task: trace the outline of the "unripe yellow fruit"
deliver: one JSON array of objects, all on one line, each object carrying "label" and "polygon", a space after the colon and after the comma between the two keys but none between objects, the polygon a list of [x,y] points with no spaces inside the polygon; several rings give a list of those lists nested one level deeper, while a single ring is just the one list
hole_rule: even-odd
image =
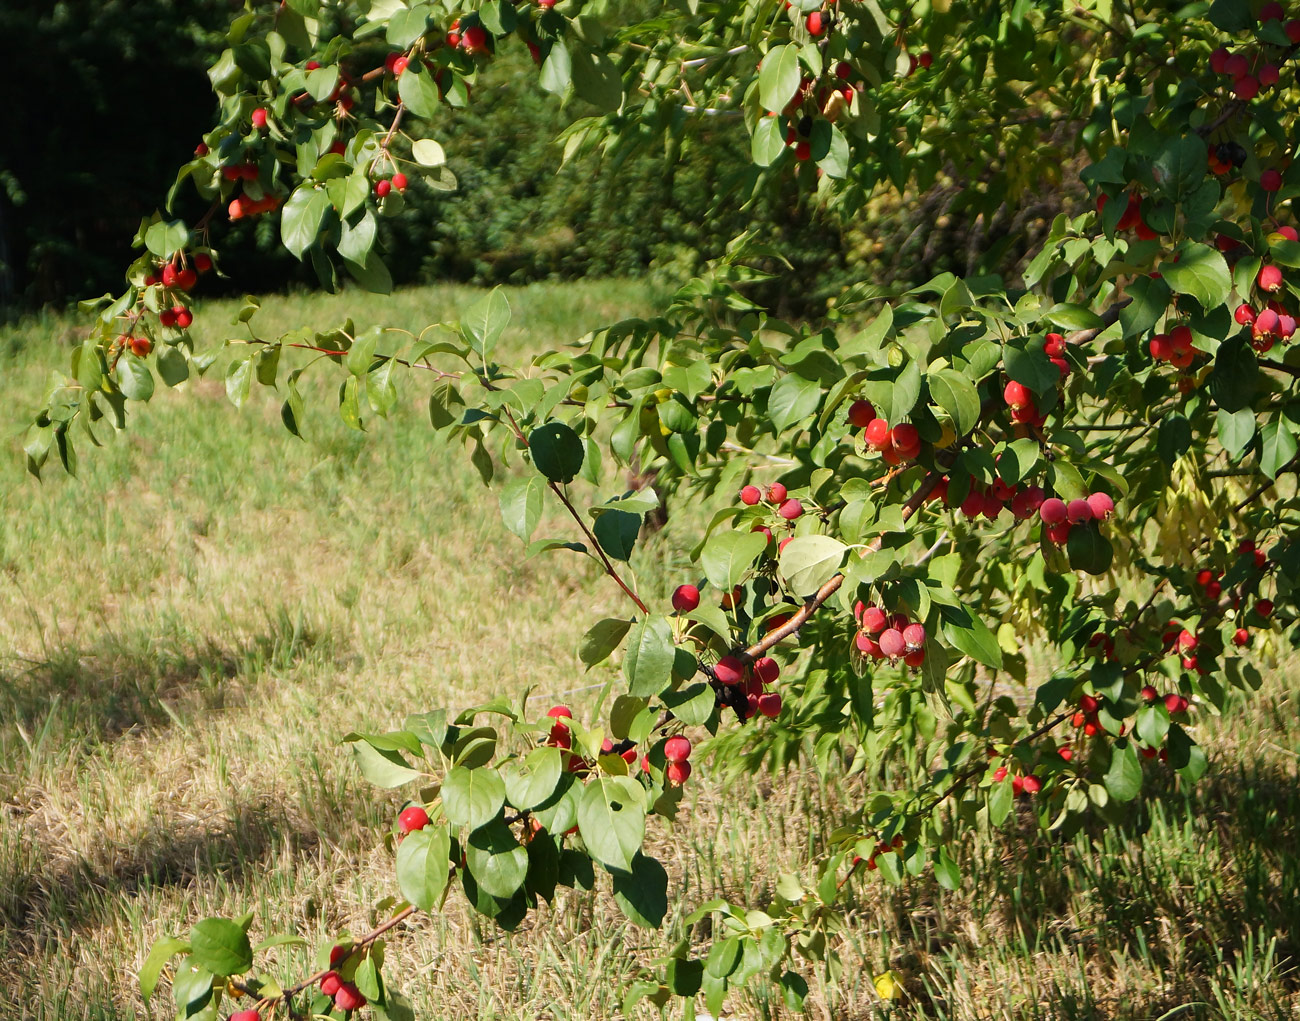
[{"label": "unripe yellow fruit", "polygon": [[946,421],[941,424],[941,432],[940,436],[935,442],[935,446],[941,449],[950,447],[956,440],[956,432],[951,422]]}]

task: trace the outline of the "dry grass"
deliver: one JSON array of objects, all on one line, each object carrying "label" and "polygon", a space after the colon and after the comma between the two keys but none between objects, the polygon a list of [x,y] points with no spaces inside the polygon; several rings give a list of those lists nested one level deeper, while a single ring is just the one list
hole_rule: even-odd
[{"label": "dry grass", "polygon": [[[361,438],[325,412],[310,415],[306,445],[282,432],[277,403],[258,396],[240,413],[209,383],[186,395],[162,394],[137,416],[130,433],[83,457],[81,480],[25,481],[16,457],[0,464],[0,1016],[43,1020],[169,1017],[166,996],[142,1004],[133,977],[150,940],[210,914],[257,910],[255,934],[294,930],[314,941],[369,926],[368,907],[394,890],[390,857],[377,837],[395,802],[362,781],[337,741],[348,729],[387,728],[407,713],[504,692],[590,705],[604,673],[583,674],[573,649],[586,622],[618,607],[617,592],[581,561],[553,554],[526,562],[462,452],[433,445],[413,385],[394,421]],[[1300,798],[1295,789],[1300,727],[1286,676],[1273,674],[1262,699],[1207,731],[1217,771],[1195,792],[1174,791],[1125,831],[1059,842],[1024,831],[976,836],[963,863],[969,882],[955,895],[921,881],[897,893],[867,884],[839,942],[846,968],[833,987],[811,968],[813,1017],[928,1016],[962,1018],[1296,1017],[1300,1002],[1294,961],[1300,952]],[[474,921],[455,897],[445,917],[422,918],[394,940],[389,957],[420,1018],[619,1018],[625,979],[682,937],[682,914],[715,893],[761,905],[780,871],[805,874],[840,805],[858,794],[803,772],[731,783],[702,769],[679,823],[655,830],[654,847],[670,867],[674,907],[662,934],[630,929],[605,895],[569,892],[510,936]],[[513,291],[515,349],[543,347],[650,304],[639,286],[607,283]],[[0,372],[13,394],[7,435],[18,435],[52,360],[65,358],[69,321],[50,317],[0,332]],[[327,324],[347,314],[415,325],[470,300],[467,291],[436,287],[379,299],[292,298],[276,303],[276,325]],[[692,520],[679,518],[636,562],[644,589],[664,593],[690,539]],[[892,966],[912,995],[903,1004],[882,1005],[870,979]],[[728,1004],[736,1018],[781,1016],[778,1005],[757,994]],[[198,319],[219,340],[231,307],[208,304]],[[306,971],[307,954],[283,949],[275,963],[287,978]],[[558,516],[541,533],[568,536]]]}]

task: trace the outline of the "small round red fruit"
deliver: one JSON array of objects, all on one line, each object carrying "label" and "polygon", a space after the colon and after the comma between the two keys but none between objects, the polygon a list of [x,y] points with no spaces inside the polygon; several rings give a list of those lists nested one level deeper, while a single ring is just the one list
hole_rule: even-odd
[{"label": "small round red fruit", "polygon": [[757,505],[762,500],[762,494],[758,487],[751,485],[746,485],[740,492],[740,498],[742,503],[749,506]]},{"label": "small round red fruit", "polygon": [[230,1015],[228,1021],[261,1021],[261,1016],[257,1010],[252,1008],[236,1012]]},{"label": "small round red fruit", "polygon": [[865,442],[874,449],[881,450],[890,444],[890,429],[888,424],[883,418],[873,418],[865,428],[864,435]]},{"label": "small round red fruit", "polygon": [[696,586],[689,584],[682,584],[676,589],[672,597],[672,605],[677,612],[690,612],[696,609],[700,602],[700,593]]},{"label": "small round red fruit", "polygon": [[357,1010],[364,1006],[367,1001],[365,997],[353,983],[343,983],[334,996],[335,1007],[346,1012]]},{"label": "small round red fruit", "polygon": [[1067,521],[1068,515],[1068,508],[1065,502],[1056,497],[1049,497],[1044,499],[1039,508],[1039,514],[1042,521],[1049,526],[1058,525]]},{"label": "small round red fruit", "polygon": [[251,119],[252,124],[255,129],[261,130],[266,127],[268,119],[268,113],[266,109],[259,107],[252,112]]},{"label": "small round red fruit", "polygon": [[1087,498],[1087,502],[1095,519],[1103,520],[1109,517],[1114,510],[1114,504],[1112,499],[1108,494],[1100,492],[1090,494]]},{"label": "small round red fruit", "polygon": [[422,829],[429,824],[430,820],[426,810],[420,806],[410,806],[402,811],[398,817],[398,823],[402,833],[407,834]]},{"label": "small round red fruit", "polygon": [[152,342],[148,337],[142,336],[133,336],[126,339],[126,343],[131,353],[137,357],[142,358],[146,357],[152,352]]},{"label": "small round red fruit", "polygon": [[664,773],[669,783],[676,786],[684,784],[691,774],[692,768],[690,761],[669,762]]},{"label": "small round red fruit", "polygon": [[907,644],[901,632],[895,628],[888,628],[880,635],[879,645],[883,654],[891,659],[896,659],[905,653]]},{"label": "small round red fruit", "polygon": [[782,483],[773,483],[768,489],[766,495],[766,499],[771,503],[779,505],[785,501],[787,497],[787,489]]},{"label": "small round red fruit", "polygon": [[408,184],[408,178],[404,173],[398,172],[393,175],[391,179],[392,185],[398,192],[403,192],[406,188]]},{"label": "small round red fruit", "polygon": [[381,198],[385,197],[392,191],[392,183],[387,178],[376,182],[374,190],[376,195]]},{"label": "small round red fruit", "polygon": [[773,658],[764,656],[755,661],[753,665],[753,672],[762,684],[769,685],[775,682],[778,678],[780,673],[779,666]]},{"label": "small round red fruit", "polygon": [[866,428],[875,417],[875,411],[873,405],[867,400],[860,399],[853,402],[848,411],[848,421],[851,426],[858,428]]},{"label": "small round red fruit", "polygon": [[1004,398],[1007,405],[1012,408],[1021,408],[1029,406],[1033,403],[1033,395],[1022,383],[1012,380],[1005,385],[1004,392]]},{"label": "small round red fruit", "polygon": [[189,309],[182,306],[178,306],[173,309],[175,316],[175,323],[178,328],[183,329],[187,329],[192,325],[193,319],[193,314]]},{"label": "small round red fruit", "polygon": [[1261,267],[1256,279],[1257,286],[1262,290],[1270,292],[1278,291],[1283,286],[1283,275],[1279,266],[1268,264]]},{"label": "small round red fruit", "polygon": [[787,520],[795,520],[805,512],[801,503],[798,499],[791,498],[783,502],[778,509],[779,516]]},{"label": "small round red fruit", "polygon": [[715,676],[719,682],[728,685],[738,684],[744,679],[745,667],[740,659],[731,655],[726,655],[719,660],[714,669]]},{"label": "small round red fruit", "polygon": [[682,736],[670,737],[665,743],[664,750],[665,759],[670,763],[682,763],[689,759],[692,748],[690,741]]},{"label": "small round red fruit", "polygon": [[1250,643],[1250,634],[1248,630],[1244,628],[1237,628],[1232,637],[1233,643],[1239,647],[1243,647]]}]

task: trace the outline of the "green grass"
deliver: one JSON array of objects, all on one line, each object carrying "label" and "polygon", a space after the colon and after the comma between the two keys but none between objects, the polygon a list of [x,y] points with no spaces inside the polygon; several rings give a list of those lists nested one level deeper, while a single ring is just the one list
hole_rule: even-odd
[{"label": "green grass", "polygon": [[[129,432],[82,454],[80,479],[27,480],[15,444],[52,365],[65,363],[77,320],[50,315],[0,331],[0,376],[9,392],[0,461],[0,1018],[57,1019],[168,1018],[166,994],[142,1004],[133,977],[151,940],[208,914],[257,910],[254,935],[293,929],[314,941],[369,926],[368,907],[394,890],[391,857],[377,838],[396,801],[362,782],[337,740],[350,729],[386,728],[412,710],[461,705],[501,692],[589,706],[605,672],[584,673],[573,650],[587,622],[620,609],[618,592],[584,561],[556,554],[525,562],[463,451],[432,442],[417,380],[404,384],[397,414],[362,437],[326,409],[309,412],[304,443],[282,430],[278,402],[258,390],[241,412],[228,405],[217,374],[135,412]],[[1300,1005],[1299,713],[1287,676],[1275,672],[1249,706],[1200,728],[1215,769],[1195,790],[1172,789],[1129,828],[1060,840],[1023,828],[972,837],[965,854],[966,886],[950,894],[923,880],[898,892],[865,883],[838,944],[847,965],[833,988],[811,967],[812,1017],[1065,1018],[1294,1017]],[[475,922],[454,897],[445,916],[422,918],[394,938],[388,957],[421,1018],[618,1018],[625,978],[681,938],[684,911],[714,894],[761,904],[779,871],[805,872],[834,823],[834,809],[861,792],[799,772],[730,784],[701,768],[680,822],[653,830],[654,847],[670,866],[674,906],[663,934],[629,929],[606,895],[570,893],[511,936]],[[603,282],[510,291],[516,321],[505,343],[517,354],[568,341],[597,324],[653,308],[653,296],[639,284]],[[342,320],[416,326],[452,314],[475,296],[461,288],[424,288],[385,298],[302,296],[269,301],[264,332]],[[675,519],[634,561],[643,589],[666,594],[704,508]],[[197,319],[209,342],[222,340],[234,306],[208,302]],[[735,1018],[785,1016],[776,1004],[755,996],[728,1004]],[[886,1008],[871,984],[888,967],[908,997]],[[287,949],[272,956],[286,979],[307,971],[306,954]],[[538,534],[570,537],[568,522],[551,508]]]}]

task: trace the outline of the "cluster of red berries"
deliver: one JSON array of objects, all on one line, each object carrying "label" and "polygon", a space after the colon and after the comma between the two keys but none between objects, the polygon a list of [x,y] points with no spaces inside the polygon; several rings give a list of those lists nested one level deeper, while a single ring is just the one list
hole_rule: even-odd
[{"label": "cluster of red berries", "polygon": [[[1024,775],[1017,774],[1011,775],[1011,781],[1014,794],[1018,796],[1023,793],[1032,795],[1038,793],[1042,787],[1042,780],[1033,773]],[[1007,778],[1009,771],[1007,766],[999,766],[992,774],[994,782],[1002,782]]]},{"label": "cluster of red berries", "polygon": [[855,856],[852,863],[854,867],[861,863],[865,863],[866,869],[875,871],[878,867],[876,859],[879,855],[894,851],[900,851],[904,845],[904,839],[901,834],[895,836],[892,841],[888,843],[881,841],[877,843],[869,856],[864,860],[859,856]]},{"label": "cluster of red berries", "polygon": [[[1092,737],[1101,733],[1103,729],[1099,721],[1098,713],[1100,706],[1100,701],[1092,695],[1085,694],[1081,696],[1078,708],[1071,718],[1071,722],[1074,727],[1082,729],[1085,736]],[[1127,729],[1126,724],[1121,724],[1119,733],[1122,737]]]},{"label": "cluster of red berries", "polygon": [[782,709],[782,698],[778,692],[765,690],[778,680],[780,673],[779,665],[772,657],[762,656],[748,665],[740,658],[734,655],[725,655],[714,665],[713,674],[719,683],[733,687],[739,687],[747,702],[744,715],[747,720],[756,714],[775,719]]},{"label": "cluster of red berries", "polygon": [[1192,365],[1196,353],[1193,347],[1193,336],[1190,327],[1181,323],[1167,333],[1158,333],[1149,340],[1148,349],[1151,356],[1156,362],[1167,362],[1177,369],[1185,370]]},{"label": "cluster of red berries", "polygon": [[[1141,214],[1141,197],[1136,193],[1132,192],[1127,195],[1127,204],[1124,212],[1116,223],[1116,229],[1120,231],[1133,229],[1138,239],[1144,241],[1154,240],[1158,236],[1157,232],[1146,223]],[[1102,214],[1110,198],[1105,192],[1097,196],[1096,207],[1098,214]]]},{"label": "cluster of red berries", "polygon": [[[165,328],[189,329],[193,322],[193,314],[190,308],[178,299],[180,294],[192,290],[197,283],[199,274],[208,272],[213,266],[211,257],[206,253],[198,253],[193,258],[191,267],[184,265],[179,255],[166,262],[158,273],[147,275],[144,282],[146,287],[160,285],[172,293],[176,303],[171,307],[162,309],[158,314],[160,325]],[[139,337],[119,338],[130,347],[133,353],[140,357],[146,356],[153,347],[147,338]]]},{"label": "cluster of red berries", "polygon": [[[780,483],[773,483],[764,491],[753,485],[746,485],[740,492],[740,501],[747,506],[755,506],[764,501],[775,506],[778,516],[787,521],[795,520],[805,512],[800,500],[788,497],[787,487]],[[767,531],[770,539],[771,532],[761,526],[756,526],[755,531]]]},{"label": "cluster of red berries", "polygon": [[[1016,519],[1023,520],[1029,518],[1038,510],[1045,498],[1044,491],[1036,485],[1025,487],[1008,485],[1000,477],[987,487],[973,482],[970,489],[958,508],[968,520],[975,520],[981,517],[991,520],[996,520],[1008,505]],[[948,499],[949,481],[945,476],[930,495],[930,499],[942,499],[947,507],[953,506]]]},{"label": "cluster of red berries", "polygon": [[319,986],[321,992],[333,999],[335,1008],[347,1012],[357,1010],[365,1006],[367,999],[352,982],[344,980],[341,973],[352,953],[351,946],[339,944],[331,949],[329,960],[330,970],[320,979]]},{"label": "cluster of red berries", "polygon": [[1040,518],[1046,527],[1048,540],[1059,546],[1067,541],[1072,527],[1106,519],[1115,510],[1112,498],[1104,492],[1093,492],[1086,498],[1078,498],[1067,502],[1056,497],[1045,498],[1038,509]]},{"label": "cluster of red berries", "polygon": [[857,651],[874,660],[888,659],[892,662],[901,659],[909,667],[919,667],[925,660],[926,631],[922,623],[911,621],[905,614],[897,613],[888,616],[879,606],[858,601],[854,608],[854,616],[859,629],[855,637],[855,644]]},{"label": "cluster of red berries", "polygon": [[384,64],[386,71],[396,77],[401,75],[407,68],[410,62],[409,57],[404,53],[395,52],[387,54]]},{"label": "cluster of red berries", "polygon": [[[1280,78],[1279,67],[1258,52],[1241,52],[1233,53],[1221,46],[1211,53],[1209,60],[1211,70],[1232,79],[1232,92],[1238,98],[1244,100],[1252,99],[1263,89],[1277,84]],[[1261,8],[1259,16],[1260,25],[1264,25],[1271,21],[1282,21],[1287,14],[1281,3],[1269,2]],[[1290,20],[1282,27],[1291,44],[1300,44],[1300,20]]]},{"label": "cluster of red berries", "polygon": [[[665,775],[669,783],[680,786],[688,779],[692,772],[692,768],[689,759],[692,749],[691,743],[686,737],[678,735],[667,739],[664,745],[664,754],[666,762]],[[643,768],[648,772],[648,761],[643,760]]]},{"label": "cluster of red berries", "polygon": [[279,207],[281,201],[278,195],[268,194],[259,199],[255,199],[244,193],[233,198],[228,205],[228,217],[232,222],[245,217],[259,215],[273,211]]},{"label": "cluster of red berries", "polygon": [[384,198],[394,190],[400,193],[404,192],[408,184],[408,178],[403,172],[396,172],[389,178],[378,180],[375,184],[374,188],[376,195],[380,198]]},{"label": "cluster of red berries", "polygon": [[[1251,346],[1261,353],[1270,350],[1277,338],[1286,343],[1296,333],[1297,319],[1282,302],[1273,297],[1283,288],[1285,280],[1281,270],[1276,264],[1268,263],[1260,267],[1255,282],[1256,288],[1264,295],[1262,305],[1258,310],[1248,303],[1240,304],[1234,312],[1234,319],[1239,325],[1251,327]],[[1300,235],[1294,228],[1281,227],[1278,231],[1286,240],[1300,240]]]},{"label": "cluster of red berries", "polygon": [[456,19],[449,27],[446,36],[446,44],[453,48],[460,48],[471,54],[489,53],[492,48],[492,38],[483,26],[476,24],[461,31],[460,20]]},{"label": "cluster of red berries", "polygon": [[863,439],[868,448],[881,454],[886,463],[895,466],[915,459],[921,451],[921,441],[917,428],[909,423],[901,423],[891,428],[887,420],[877,417],[873,406],[868,400],[858,399],[849,407],[848,418],[850,425],[863,429]]}]

